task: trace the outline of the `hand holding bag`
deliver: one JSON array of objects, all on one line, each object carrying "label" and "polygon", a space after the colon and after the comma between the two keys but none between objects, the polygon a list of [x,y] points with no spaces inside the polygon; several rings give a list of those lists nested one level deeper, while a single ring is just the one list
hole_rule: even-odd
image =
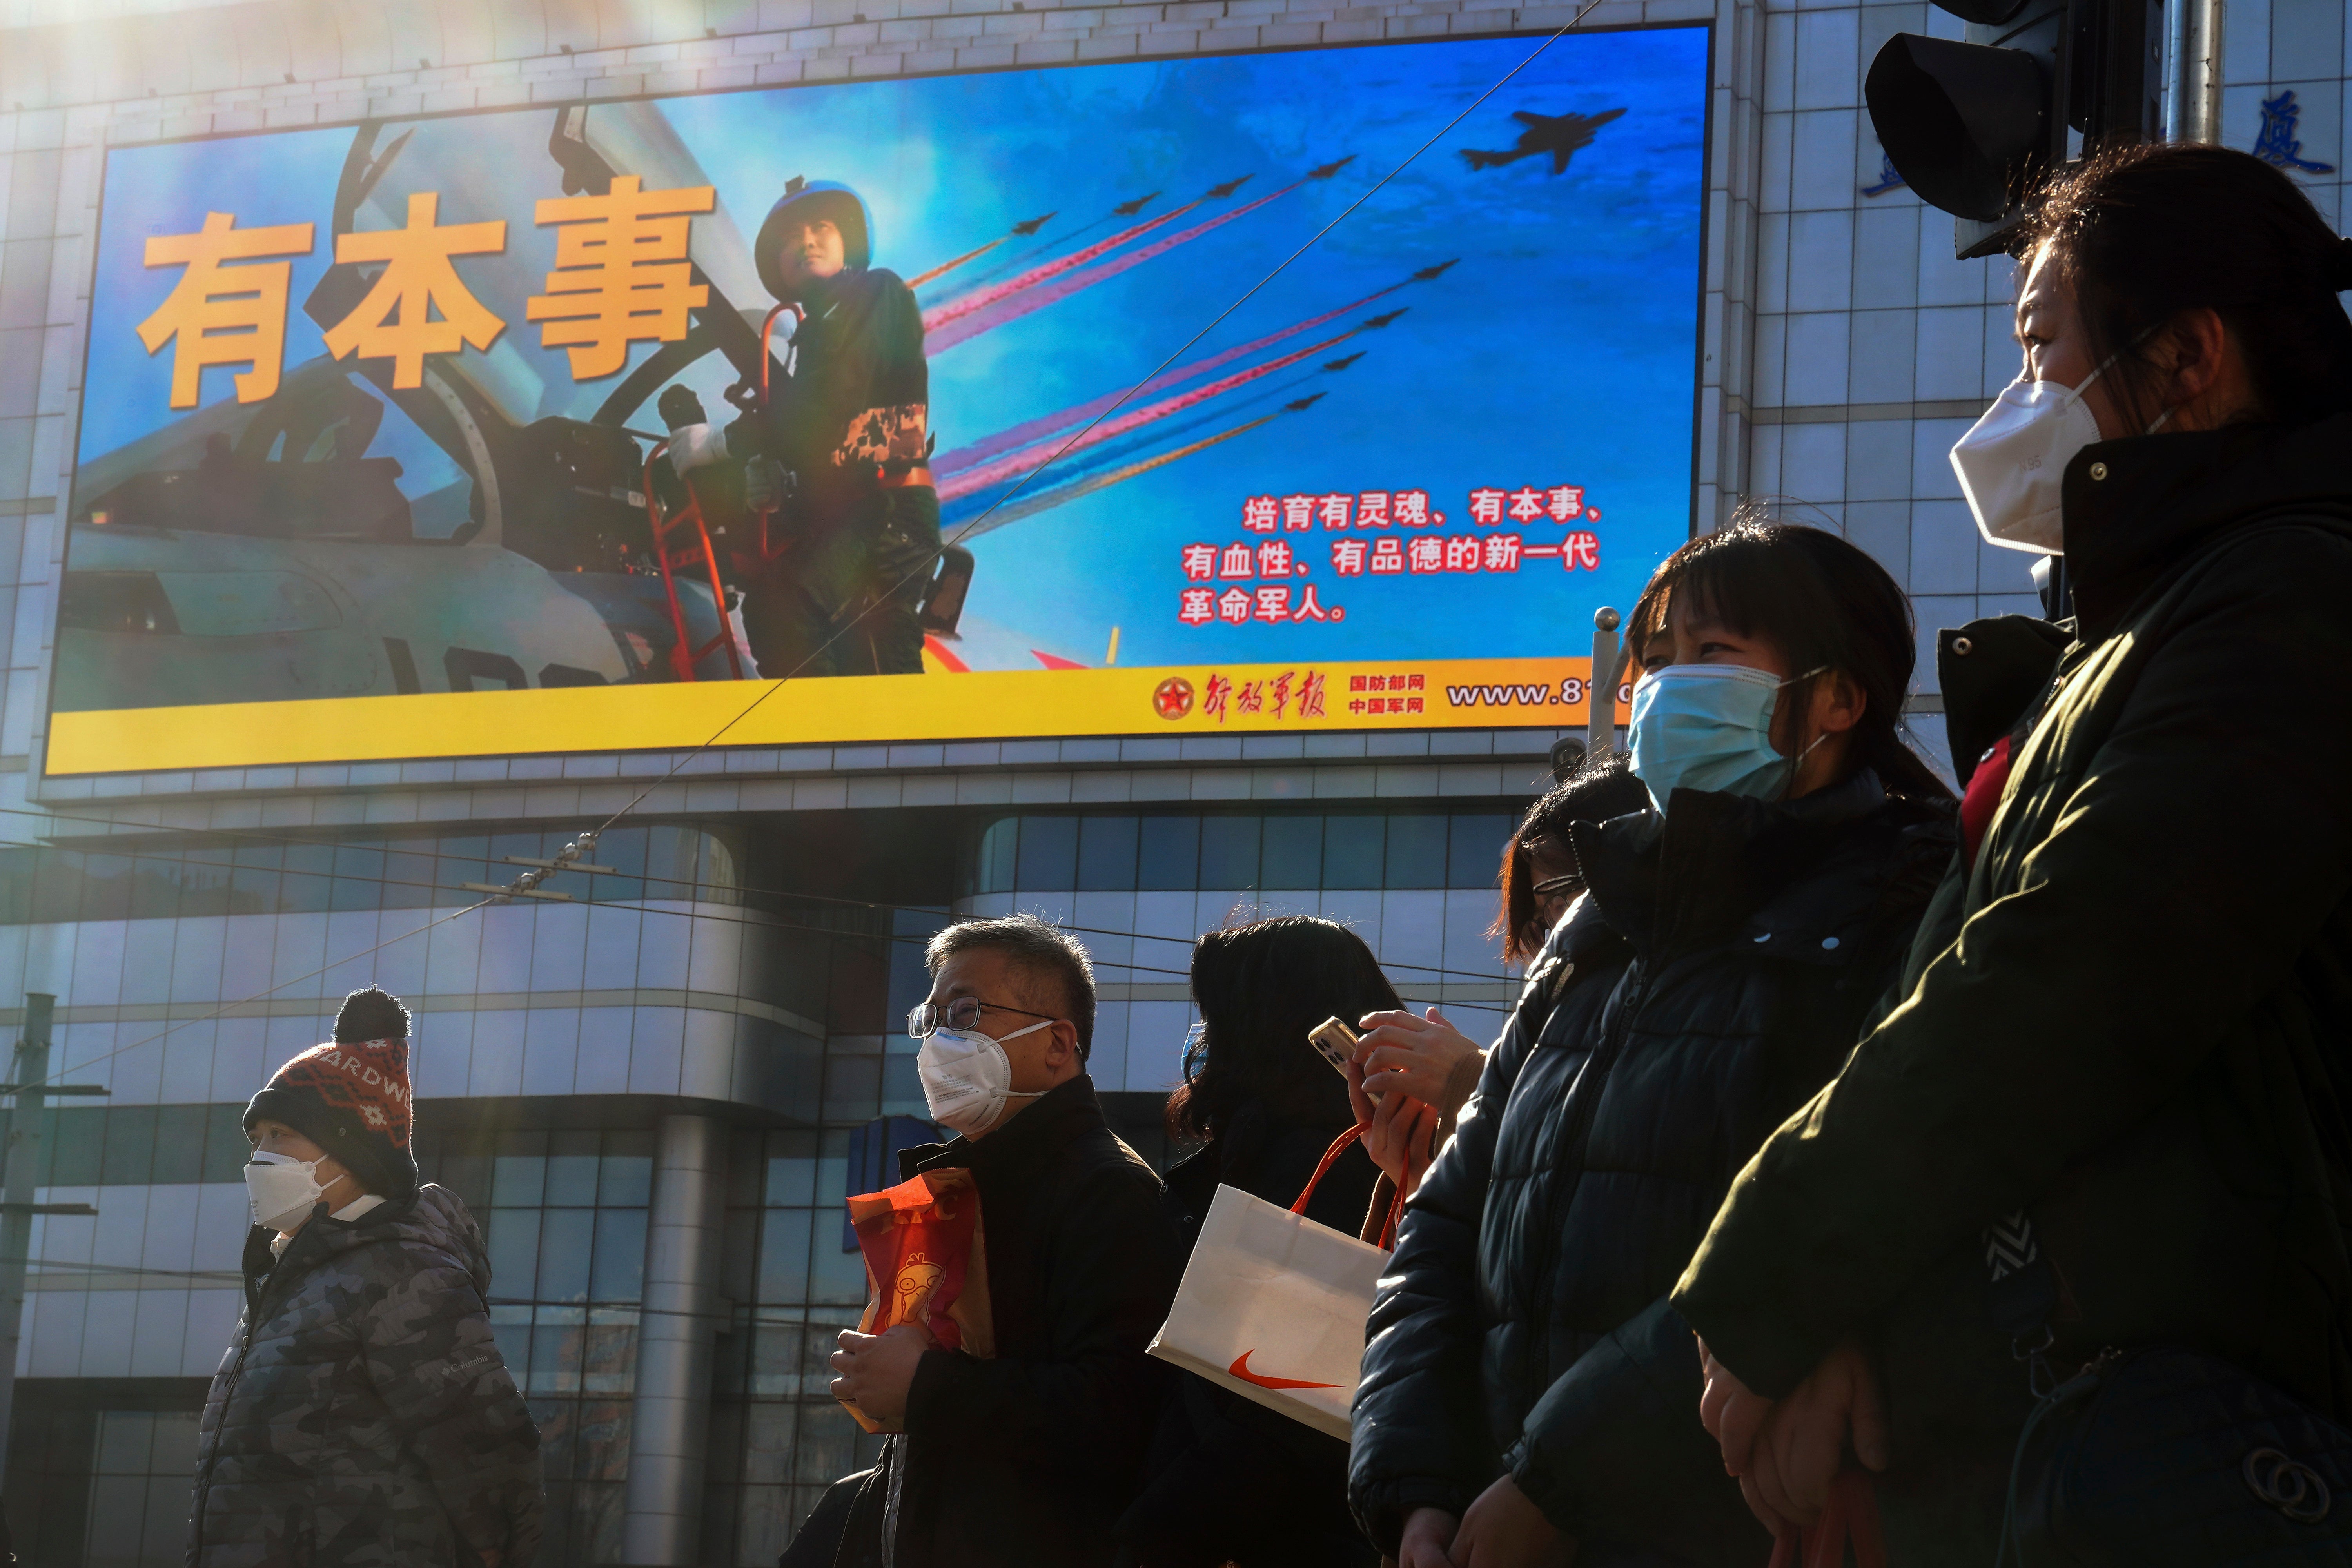
[{"label": "hand holding bag", "polygon": [[1147,1352],[1345,1442],[1350,1435],[1349,1414],[1364,1347],[1364,1330],[1387,1255],[1382,1249],[1304,1217],[1303,1210],[1325,1171],[1358,1136],[1354,1128],[1334,1143],[1290,1211],[1227,1185],[1218,1186],[1166,1321]]}]

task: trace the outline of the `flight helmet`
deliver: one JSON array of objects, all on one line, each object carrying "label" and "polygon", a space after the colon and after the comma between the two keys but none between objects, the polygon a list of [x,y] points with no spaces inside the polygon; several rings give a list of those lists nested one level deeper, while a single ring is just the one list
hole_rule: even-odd
[{"label": "flight helmet", "polygon": [[788,223],[797,224],[821,217],[832,222],[843,237],[845,269],[862,270],[871,263],[873,228],[870,211],[865,200],[848,184],[831,181],[810,181],[796,175],[788,182],[784,194],[772,208],[762,225],[754,247],[755,264],[763,285],[780,302],[792,300],[793,293],[778,267],[778,252]]}]

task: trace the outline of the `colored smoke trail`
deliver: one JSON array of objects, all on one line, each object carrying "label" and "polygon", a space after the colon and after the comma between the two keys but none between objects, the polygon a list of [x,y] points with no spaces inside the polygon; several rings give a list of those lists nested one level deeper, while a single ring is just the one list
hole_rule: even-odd
[{"label": "colored smoke trail", "polygon": [[[1025,421],[935,459],[931,465],[936,474],[952,473],[1005,451],[1025,447],[1098,415],[1120,402],[1121,394],[1106,394],[1085,403]],[[1178,367],[1153,378],[1125,395],[1133,396],[1156,392],[1208,373],[1296,334],[1327,323],[1406,286],[1401,282],[1353,302],[1290,325],[1252,342],[1219,353],[1192,364]]]},{"label": "colored smoke trail", "polygon": [[1201,205],[1202,198],[1118,233],[1092,246],[1021,273],[1003,282],[947,301],[924,312],[923,324],[927,334],[1018,292],[1036,287],[1091,261],[1160,226]]},{"label": "colored smoke trail", "polygon": [[1280,416],[1278,412],[1262,416],[1233,428],[1143,461],[1031,496],[990,514],[984,526],[974,531],[983,532],[1076,500],[1172,463],[1259,427]]},{"label": "colored smoke trail", "polygon": [[[1202,403],[1336,346],[1356,334],[1353,330],[1324,341],[1101,423],[1075,439],[1058,456],[1098,445]],[[1022,470],[1024,456],[1014,453],[972,468],[941,482],[937,494],[945,502],[984,488]]]},{"label": "colored smoke trail", "polygon": [[[1055,283],[1049,277],[1022,277],[965,299],[982,301],[961,310],[964,299],[941,308],[937,320],[926,313],[926,353],[933,355],[992,328],[1018,319],[1129,269],[1280,198],[1308,182],[1303,179],[1185,230]],[[1036,271],[1057,277],[1070,269],[1061,261]],[[1093,251],[1109,247],[1124,237],[1116,237]]]},{"label": "colored smoke trail", "polygon": [[908,286],[910,289],[919,288],[1002,246],[1012,237],[1008,234],[932,268],[908,281]]}]

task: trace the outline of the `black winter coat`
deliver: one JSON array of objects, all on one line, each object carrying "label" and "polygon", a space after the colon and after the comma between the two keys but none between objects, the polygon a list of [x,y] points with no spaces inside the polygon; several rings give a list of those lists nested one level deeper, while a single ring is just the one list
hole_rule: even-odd
[{"label": "black winter coat", "polygon": [[1691,1335],[1665,1300],[1738,1168],[1778,1124],[1837,1069],[1895,967],[1955,841],[1948,804],[1890,798],[1870,772],[1790,804],[1678,790],[1665,816],[1648,812],[1571,830],[1589,888],[1531,966],[1530,993],[1556,985],[1557,1003],[1515,1012],[1450,1142],[1406,1209],[1394,1266],[1376,1301],[1354,1415],[1350,1499],[1369,1534],[1391,1552],[1411,1510],[1430,1505],[1456,1514],[1506,1470],[1550,1521],[1580,1542],[1578,1564],[1760,1564],[1771,1551],[1698,1420],[1699,1366]]},{"label": "black winter coat", "polygon": [[347,1222],[328,1217],[323,1205],[276,1258],[269,1249],[275,1233],[256,1226],[244,1249],[247,1313],[213,1381],[200,1425],[196,1481],[186,1560],[191,1568],[260,1568],[293,1563],[330,1568],[472,1568],[494,1553],[501,1568],[529,1568],[541,1541],[542,1504],[539,1436],[493,1338],[484,1300],[490,1277],[480,1231],[455,1194],[430,1184]]},{"label": "black winter coat", "polygon": [[1725,1365],[1759,1394],[1783,1395],[1846,1333],[1866,1333],[1881,1352],[1895,1452],[1878,1490],[1891,1554],[1910,1566],[1991,1562],[2012,1453],[2032,1399],[1986,1271],[1987,1227],[2023,1205],[2060,1289],[2052,1358],[2078,1364],[2107,1346],[2186,1345],[2229,1360],[2340,1422],[2352,1417],[2352,742],[2346,709],[2352,642],[2352,415],[2294,426],[2252,425],[2095,443],[2069,461],[2063,481],[2066,567],[2080,616],[2052,669],[2053,637],[2022,624],[1975,626],[1944,642],[1956,748],[2017,733],[2014,765],[1971,781],[1991,811],[1973,862],[1947,879],[1916,942],[1898,1007],[1859,1045],[1837,1078],[1757,1153],[1675,1297]]},{"label": "black winter coat", "polygon": [[[970,1169],[981,1196],[996,1352],[991,1361],[938,1349],[922,1356],[908,1394],[904,1434],[888,1439],[883,1463],[859,1489],[835,1562],[848,1568],[1101,1568],[1112,1556],[1111,1526],[1137,1492],[1147,1446],[1172,1370],[1143,1353],[1165,1318],[1180,1273],[1177,1245],[1152,1169],[1108,1129],[1088,1077],[1055,1088],[988,1137],[902,1151],[901,1176],[946,1166]],[[894,1550],[885,1554],[882,1535],[895,1517]]]},{"label": "black winter coat", "polygon": [[[1145,1489],[1119,1522],[1118,1534],[1127,1558],[1152,1568],[1214,1568],[1230,1562],[1247,1568],[1370,1568],[1376,1557],[1358,1531],[1346,1506],[1348,1445],[1188,1373],[1180,1373],[1156,1436]],[[1286,1208],[1296,1202],[1330,1144],[1348,1126],[1278,1122],[1256,1101],[1241,1106],[1219,1138],[1173,1164],[1168,1177],[1168,1205],[1188,1253],[1221,1184]],[[1379,1171],[1359,1146],[1335,1160],[1307,1205],[1307,1216],[1350,1237],[1360,1230]]]}]

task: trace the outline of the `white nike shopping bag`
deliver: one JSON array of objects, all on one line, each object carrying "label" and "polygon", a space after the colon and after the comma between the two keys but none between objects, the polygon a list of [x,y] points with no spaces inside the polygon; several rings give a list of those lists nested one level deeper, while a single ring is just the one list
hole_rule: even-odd
[{"label": "white nike shopping bag", "polygon": [[1165,1322],[1148,1352],[1344,1441],[1349,1437],[1349,1411],[1365,1342],[1365,1327],[1387,1252],[1230,1186],[1219,1185]]}]

